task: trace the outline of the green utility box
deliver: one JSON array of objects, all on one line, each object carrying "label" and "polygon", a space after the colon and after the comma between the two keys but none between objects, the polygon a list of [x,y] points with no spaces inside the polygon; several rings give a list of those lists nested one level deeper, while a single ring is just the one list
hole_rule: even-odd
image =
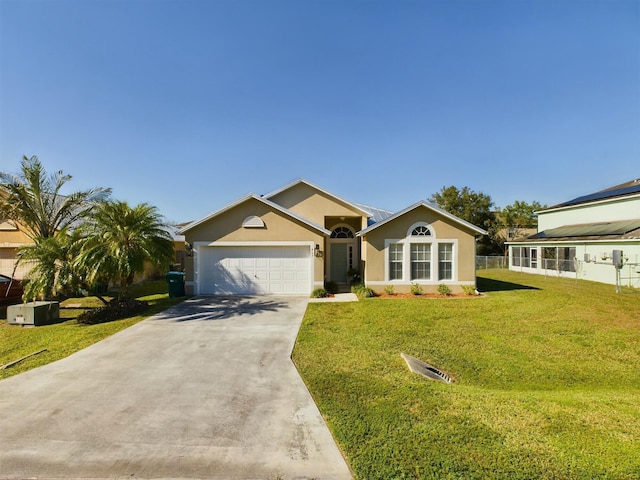
[{"label": "green utility box", "polygon": [[170,298],[175,298],[185,296],[185,276],[184,272],[177,272],[173,271],[169,272],[165,275],[168,285],[168,292]]},{"label": "green utility box", "polygon": [[37,301],[15,305],[11,305],[7,307],[7,320],[9,324],[16,325],[30,325],[37,326],[49,324],[59,319],[59,302],[55,301]]}]

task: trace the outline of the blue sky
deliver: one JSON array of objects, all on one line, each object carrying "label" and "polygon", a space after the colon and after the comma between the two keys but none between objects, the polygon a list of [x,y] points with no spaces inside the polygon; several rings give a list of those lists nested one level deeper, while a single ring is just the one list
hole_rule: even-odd
[{"label": "blue sky", "polygon": [[47,168],[73,174],[70,188],[113,187],[113,197],[133,203],[151,202],[171,221],[193,221],[250,193],[265,194],[302,177],[348,200],[392,210],[402,209],[452,184],[491,195],[498,208],[519,200],[554,204],[640,176],[640,0],[385,1],[363,0],[0,0],[0,169],[17,173],[22,155],[37,155]]}]

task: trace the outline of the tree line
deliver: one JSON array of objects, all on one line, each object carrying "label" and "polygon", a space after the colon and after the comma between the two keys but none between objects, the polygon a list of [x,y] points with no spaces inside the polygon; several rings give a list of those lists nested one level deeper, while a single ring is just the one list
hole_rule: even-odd
[{"label": "tree line", "polygon": [[[174,256],[173,241],[167,225],[155,207],[145,203],[131,207],[127,202],[111,199],[111,189],[102,187],[64,194],[62,190],[73,177],[60,171],[49,175],[37,156],[23,156],[18,175],[0,171],[0,218],[14,221],[34,243],[17,248],[16,264],[29,263],[32,267],[24,286],[24,301],[41,298],[47,300],[75,295],[82,291],[94,290],[99,285],[116,285],[118,300],[128,297],[129,288],[133,283],[135,274],[143,272],[147,263],[157,266],[170,264]],[[98,296],[106,304],[106,300]]]},{"label": "tree line", "polygon": [[447,186],[432,195],[428,200],[446,211],[470,223],[486,230],[489,234],[479,240],[477,252],[480,255],[499,255],[505,253],[505,241],[523,236],[527,230],[537,228],[537,212],[547,207],[536,200],[531,203],[519,200],[501,209],[496,209],[494,202],[489,195],[471,190],[466,186],[460,189],[454,186]]}]

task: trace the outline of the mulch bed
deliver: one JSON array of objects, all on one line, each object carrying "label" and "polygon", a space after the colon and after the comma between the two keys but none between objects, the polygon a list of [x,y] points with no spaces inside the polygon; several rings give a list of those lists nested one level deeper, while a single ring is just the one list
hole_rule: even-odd
[{"label": "mulch bed", "polygon": [[143,313],[149,306],[148,302],[132,299],[124,299],[118,300],[114,299],[106,305],[83,313],[76,318],[78,323],[91,325],[108,322]]},{"label": "mulch bed", "polygon": [[472,298],[480,298],[483,294],[477,295],[468,295],[463,293],[447,295],[443,295],[438,293],[424,293],[420,295],[415,295],[411,293],[393,293],[395,294],[379,293],[376,298],[397,299],[419,298],[438,299],[449,299]]}]

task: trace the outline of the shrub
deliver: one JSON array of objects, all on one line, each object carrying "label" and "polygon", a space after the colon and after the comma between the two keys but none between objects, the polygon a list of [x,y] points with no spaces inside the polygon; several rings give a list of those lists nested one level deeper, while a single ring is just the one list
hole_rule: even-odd
[{"label": "shrub", "polygon": [[423,294],[423,290],[422,286],[417,283],[412,283],[410,288],[410,292],[414,295],[421,295]]},{"label": "shrub", "polygon": [[440,284],[437,289],[440,294],[446,296],[448,296],[452,294],[452,290],[451,289],[448,285],[444,284]]},{"label": "shrub", "polygon": [[395,294],[394,290],[394,286],[392,285],[388,285],[384,287],[384,292],[388,295],[393,295]]},{"label": "shrub", "polygon": [[476,290],[474,285],[462,285],[463,292],[467,295],[475,295]]},{"label": "shrub", "polygon": [[148,302],[127,298],[119,300],[115,299],[111,301],[106,305],[80,314],[77,318],[78,323],[90,325],[108,322],[136,315],[145,311],[149,306]]},{"label": "shrub", "polygon": [[356,294],[358,298],[365,298],[374,297],[377,295],[373,289],[369,288],[363,283],[358,283],[351,286],[351,292]]},{"label": "shrub", "polygon": [[372,289],[362,285],[362,288],[361,288],[355,292],[359,299],[360,298],[369,298],[374,297],[376,296],[376,292]]},{"label": "shrub", "polygon": [[325,287],[326,291],[330,294],[336,294],[338,290],[338,284],[332,281],[327,281],[329,282],[325,282]]},{"label": "shrub", "polygon": [[329,296],[330,295],[325,288],[317,288],[313,290],[311,294],[311,298],[324,298]]}]

